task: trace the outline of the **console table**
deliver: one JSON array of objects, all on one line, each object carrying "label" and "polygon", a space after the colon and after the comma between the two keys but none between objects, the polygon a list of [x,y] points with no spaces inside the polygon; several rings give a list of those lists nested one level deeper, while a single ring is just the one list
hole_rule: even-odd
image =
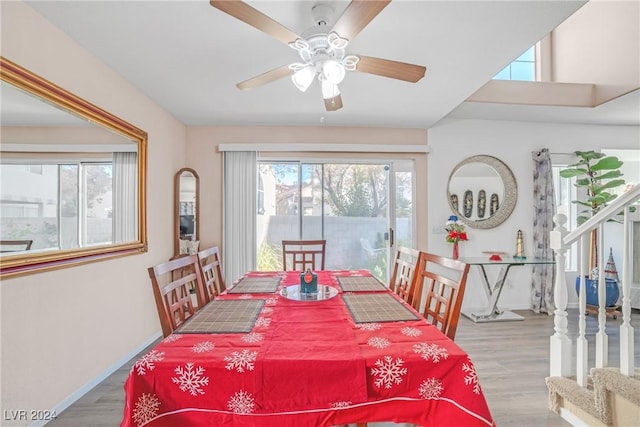
[{"label": "console table", "polygon": [[[506,321],[523,320],[523,317],[507,310],[499,310],[497,306],[503,288],[506,282],[506,279],[511,267],[518,266],[542,264],[555,264],[555,260],[549,260],[534,258],[522,258],[504,257],[500,260],[490,260],[489,257],[470,257],[468,258],[461,258],[462,261],[473,266],[477,266],[480,270],[485,292],[488,299],[488,303],[486,308],[480,311],[475,312],[461,311],[464,316],[477,323],[483,322]],[[491,284],[487,275],[486,267],[494,265],[501,267],[495,283]]]}]

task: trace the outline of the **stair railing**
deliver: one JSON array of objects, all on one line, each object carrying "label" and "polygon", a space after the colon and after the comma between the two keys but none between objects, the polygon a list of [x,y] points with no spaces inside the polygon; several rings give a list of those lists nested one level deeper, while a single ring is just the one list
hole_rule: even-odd
[{"label": "stair railing", "polygon": [[[554,312],[554,333],[550,338],[550,376],[570,377],[575,374],[577,383],[586,388],[588,375],[588,343],[586,337],[586,293],[584,277],[589,277],[588,256],[591,231],[598,229],[598,263],[599,267],[598,282],[598,331],[596,335],[595,366],[599,368],[608,367],[608,337],[605,331],[606,319],[605,301],[606,297],[604,247],[604,224],[624,210],[623,227],[623,251],[620,288],[622,296],[622,323],[620,327],[620,372],[628,376],[634,375],[634,330],[630,323],[631,311],[631,302],[630,298],[632,261],[631,254],[631,220],[628,208],[640,199],[640,185],[635,185],[572,232],[568,232],[565,226],[567,220],[566,216],[561,214],[554,216],[555,228],[550,234],[550,245],[556,255],[556,274],[554,288],[554,300],[556,308]],[[565,257],[567,249],[578,240],[581,248],[580,264],[578,269],[580,278],[579,295],[579,313],[578,336],[576,340],[576,362],[572,363],[572,344],[567,334],[568,316],[566,311],[568,295],[565,273]]]}]

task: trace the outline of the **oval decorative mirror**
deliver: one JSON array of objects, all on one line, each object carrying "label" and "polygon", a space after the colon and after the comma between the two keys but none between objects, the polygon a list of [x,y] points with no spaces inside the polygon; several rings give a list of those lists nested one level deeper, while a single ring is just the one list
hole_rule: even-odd
[{"label": "oval decorative mirror", "polygon": [[174,215],[175,221],[175,228],[174,251],[175,255],[194,254],[198,251],[199,235],[199,177],[195,170],[188,168],[182,168],[175,174],[175,189],[174,193],[175,203]]},{"label": "oval decorative mirror", "polygon": [[0,275],[2,279],[143,252],[147,251],[146,222],[146,155],[147,133],[16,64],[0,56],[1,121],[0,126],[0,173],[3,184],[0,188]]},{"label": "oval decorative mirror", "polygon": [[472,228],[485,229],[493,228],[504,222],[511,214],[515,206],[517,198],[517,186],[515,178],[511,170],[501,161],[495,157],[484,155],[477,155],[464,160],[456,166],[449,177],[447,195],[450,207],[460,220]]}]

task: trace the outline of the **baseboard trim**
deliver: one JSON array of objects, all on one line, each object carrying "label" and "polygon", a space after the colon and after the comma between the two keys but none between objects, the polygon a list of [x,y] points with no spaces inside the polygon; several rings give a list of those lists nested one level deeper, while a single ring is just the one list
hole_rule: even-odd
[{"label": "baseboard trim", "polygon": [[[153,335],[113,364],[87,383],[72,393],[52,408],[52,413],[59,414],[66,409],[113,373],[138,354],[162,336],[161,332],[158,332]],[[38,421],[30,424],[30,427],[41,427],[48,423],[48,421]]]}]

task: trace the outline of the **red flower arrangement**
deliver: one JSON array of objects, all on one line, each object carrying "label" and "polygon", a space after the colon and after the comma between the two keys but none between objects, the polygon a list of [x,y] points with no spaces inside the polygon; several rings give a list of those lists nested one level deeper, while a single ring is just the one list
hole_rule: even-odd
[{"label": "red flower arrangement", "polygon": [[465,226],[455,215],[451,215],[446,223],[445,230],[447,233],[446,237],[446,241],[450,243],[457,243],[460,241],[467,241],[468,239]]}]

